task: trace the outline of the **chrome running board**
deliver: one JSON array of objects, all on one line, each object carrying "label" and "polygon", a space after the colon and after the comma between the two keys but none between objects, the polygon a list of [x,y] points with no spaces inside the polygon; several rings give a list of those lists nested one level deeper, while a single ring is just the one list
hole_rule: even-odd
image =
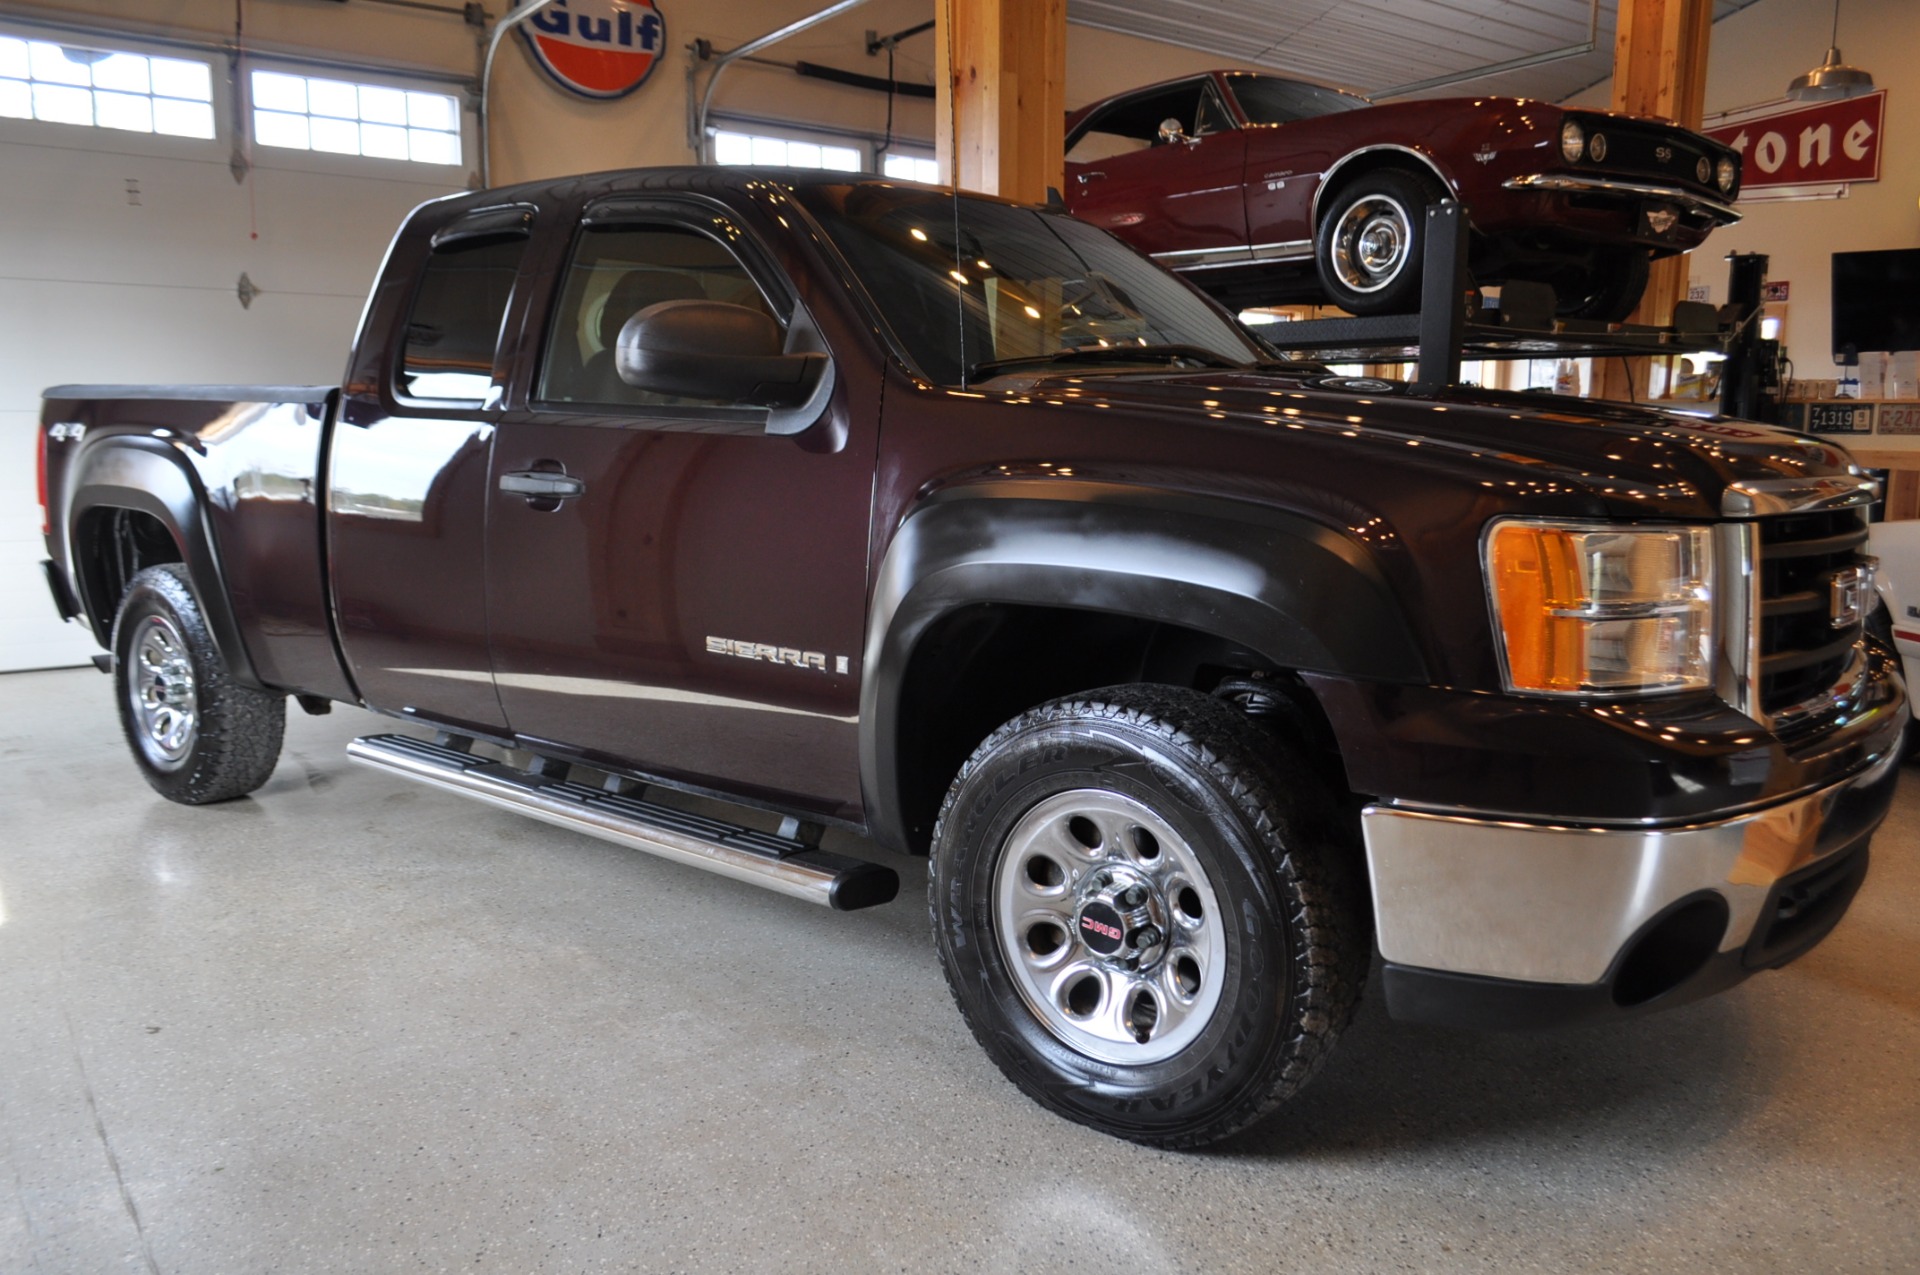
[{"label": "chrome running board", "polygon": [[568,781],[565,766],[547,760],[545,774],[528,771],[445,744],[397,734],[359,737],[348,744],[348,758],[358,763],[501,808],[837,910],[849,910],[886,903],[897,895],[899,881],[892,868],[820,850],[801,841],[677,810],[615,791],[628,785],[617,779],[606,789]]}]

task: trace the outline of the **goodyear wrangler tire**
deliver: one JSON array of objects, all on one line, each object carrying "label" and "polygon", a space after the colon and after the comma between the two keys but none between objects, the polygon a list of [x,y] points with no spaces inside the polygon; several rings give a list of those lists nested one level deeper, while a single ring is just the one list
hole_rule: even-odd
[{"label": "goodyear wrangler tire", "polygon": [[240,685],[233,680],[209,630],[182,566],[160,565],[136,573],[123,597],[112,635],[116,691],[123,728],[136,763],[149,785],[169,800],[195,806],[236,798],[259,788],[272,773],[282,745],[285,717],[285,696]]},{"label": "goodyear wrangler tire", "polygon": [[1163,1147],[1200,1146],[1242,1130],[1294,1094],[1316,1073],[1356,1006],[1370,948],[1351,847],[1343,844],[1332,802],[1303,760],[1225,703],[1177,687],[1133,686],[1093,692],[1040,706],[996,730],[967,761],[946,797],[934,835],[929,900],[936,941],[952,994],[976,1038],[1006,1075],[1032,1098],[1061,1115],[1116,1136]]}]

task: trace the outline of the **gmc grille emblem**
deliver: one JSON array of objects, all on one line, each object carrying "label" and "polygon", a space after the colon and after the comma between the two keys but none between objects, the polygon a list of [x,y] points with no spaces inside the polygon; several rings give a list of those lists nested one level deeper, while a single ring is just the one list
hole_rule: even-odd
[{"label": "gmc grille emblem", "polygon": [[1871,565],[1864,566],[1856,565],[1835,573],[1831,580],[1830,595],[1831,626],[1836,629],[1848,628],[1859,623],[1863,615],[1866,599],[1872,588],[1873,569]]}]

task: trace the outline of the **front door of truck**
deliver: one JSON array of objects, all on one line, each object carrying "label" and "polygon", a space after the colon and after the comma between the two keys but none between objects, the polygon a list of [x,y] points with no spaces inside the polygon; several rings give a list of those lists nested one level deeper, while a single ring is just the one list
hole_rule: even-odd
[{"label": "front door of truck", "polygon": [[394,260],[377,294],[367,333],[399,332],[397,348],[359,350],[331,442],[328,509],[329,563],[342,651],[359,692],[374,707],[504,734],[505,718],[495,695],[486,640],[484,547],[488,464],[504,379],[496,353],[515,279],[528,247],[531,211],[510,207],[480,211],[439,230],[423,262]]},{"label": "front door of truck", "polygon": [[622,383],[613,367],[613,343],[628,317],[660,301],[704,299],[759,308],[786,328],[799,321],[790,285],[733,220],[711,207],[634,199],[592,207],[573,243],[524,407],[501,417],[489,487],[488,591],[493,667],[502,704],[515,733],[531,742],[677,781],[848,816],[859,809],[856,720],[876,413],[849,414],[844,386],[821,421],[797,437],[768,435],[766,410],[643,393]]}]

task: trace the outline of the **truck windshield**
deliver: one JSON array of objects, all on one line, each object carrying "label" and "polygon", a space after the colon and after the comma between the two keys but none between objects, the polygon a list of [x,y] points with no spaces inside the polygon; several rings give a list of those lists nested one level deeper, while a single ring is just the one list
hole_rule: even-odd
[{"label": "truck windshield", "polygon": [[876,184],[806,185],[794,192],[824,227],[903,349],[926,378],[938,384],[971,384],[1017,369],[1039,369],[1057,363],[1088,371],[1180,367],[1248,367],[1268,357],[1226,317],[1171,275],[1100,230],[1062,215],[964,196],[957,200],[943,191]]},{"label": "truck windshield", "polygon": [[1227,82],[1249,122],[1256,125],[1274,125],[1364,108],[1372,105],[1366,98],[1322,86],[1265,75],[1229,75]]}]

